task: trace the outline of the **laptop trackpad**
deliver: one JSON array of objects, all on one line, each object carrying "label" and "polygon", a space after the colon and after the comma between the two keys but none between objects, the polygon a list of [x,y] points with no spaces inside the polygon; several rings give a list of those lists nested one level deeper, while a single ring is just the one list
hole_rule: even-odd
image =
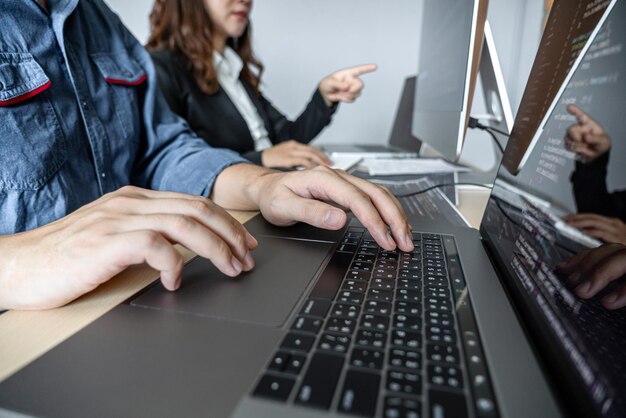
[{"label": "laptop trackpad", "polygon": [[283,325],[304,290],[316,274],[333,244],[266,237],[258,237],[259,247],[253,254],[257,266],[252,271],[235,278],[231,278],[222,274],[208,260],[198,257],[192,260],[185,266],[181,288],[175,292],[169,292],[158,284],[131,302],[132,306],[143,307],[246,322],[278,327]]}]

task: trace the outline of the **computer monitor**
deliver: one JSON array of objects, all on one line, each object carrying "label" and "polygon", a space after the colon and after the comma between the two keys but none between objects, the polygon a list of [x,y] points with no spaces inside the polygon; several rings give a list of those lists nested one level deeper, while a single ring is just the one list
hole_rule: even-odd
[{"label": "computer monitor", "polygon": [[460,156],[470,114],[470,110],[480,62],[480,53],[483,43],[488,4],[488,0],[459,1],[455,0],[425,0],[424,6],[417,79],[412,126],[413,135],[433,147],[446,158],[455,162]]},{"label": "computer monitor", "polygon": [[512,174],[517,174],[528,158],[534,145],[542,134],[548,117],[557,105],[557,98],[561,96],[576,68],[579,64],[589,40],[599,29],[601,19],[605,14],[609,0],[581,0],[574,3],[559,1],[555,2],[548,18],[540,44],[516,117],[514,126],[503,157],[503,165]]}]

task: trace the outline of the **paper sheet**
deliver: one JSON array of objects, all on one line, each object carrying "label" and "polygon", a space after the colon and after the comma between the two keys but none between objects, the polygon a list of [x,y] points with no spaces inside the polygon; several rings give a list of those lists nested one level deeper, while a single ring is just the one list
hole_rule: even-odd
[{"label": "paper sheet", "polygon": [[420,158],[422,159],[368,159],[364,160],[363,165],[367,167],[370,175],[395,175],[418,174],[441,173],[448,173],[470,171],[468,168],[452,164],[442,159]]}]

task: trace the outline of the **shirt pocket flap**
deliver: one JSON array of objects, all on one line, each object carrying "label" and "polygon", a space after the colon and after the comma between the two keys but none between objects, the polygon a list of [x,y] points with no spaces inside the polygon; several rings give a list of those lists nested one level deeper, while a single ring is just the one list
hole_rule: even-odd
[{"label": "shirt pocket flap", "polygon": [[7,106],[15,104],[35,96],[48,88],[51,84],[49,78],[41,67],[29,53],[0,53],[0,106]]},{"label": "shirt pocket flap", "polygon": [[124,52],[118,53],[102,53],[92,54],[91,57],[103,77],[108,83],[113,84],[131,86],[136,86],[141,84],[147,79],[146,74],[137,61]]}]

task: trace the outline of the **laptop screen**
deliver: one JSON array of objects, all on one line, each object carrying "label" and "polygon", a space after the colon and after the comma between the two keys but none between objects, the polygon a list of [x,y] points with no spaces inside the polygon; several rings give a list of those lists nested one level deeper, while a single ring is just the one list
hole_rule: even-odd
[{"label": "laptop screen", "polygon": [[558,380],[557,387],[566,394],[566,407],[578,408],[580,404],[600,417],[626,417],[626,308],[611,311],[602,305],[601,299],[625,283],[623,278],[612,281],[592,299],[581,299],[574,289],[592,274],[603,274],[593,268],[582,278],[558,265],[577,254],[581,257],[607,242],[626,242],[626,105],[626,1],[617,1],[610,4],[582,52],[582,60],[572,68],[572,75],[549,116],[539,139],[529,153],[528,160],[517,175],[512,175],[501,166],[481,226],[481,233],[497,264],[529,331],[540,350],[547,367]]}]

